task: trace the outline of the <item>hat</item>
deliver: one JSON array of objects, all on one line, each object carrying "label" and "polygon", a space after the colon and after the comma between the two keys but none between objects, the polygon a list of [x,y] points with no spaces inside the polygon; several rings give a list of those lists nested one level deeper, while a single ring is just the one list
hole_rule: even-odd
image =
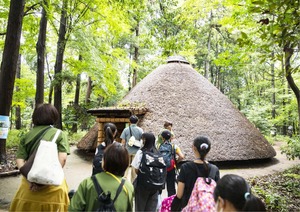
[{"label": "hat", "polygon": [[165,130],[161,132],[161,136],[166,140],[169,140],[171,137],[171,132],[169,130]]}]

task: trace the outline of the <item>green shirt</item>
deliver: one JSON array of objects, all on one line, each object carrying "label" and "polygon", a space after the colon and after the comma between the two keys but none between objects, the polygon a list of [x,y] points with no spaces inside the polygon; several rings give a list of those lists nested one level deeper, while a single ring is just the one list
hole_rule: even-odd
[{"label": "green shirt", "polygon": [[[95,211],[99,204],[97,198],[97,192],[92,180],[90,177],[82,181],[79,186],[77,190],[72,198],[68,211]],[[114,204],[116,211],[133,211],[133,205],[134,191],[133,186],[130,182],[126,180],[122,190],[119,195]],[[113,175],[106,172],[102,172],[95,175],[104,193],[111,192],[111,199],[114,199],[118,188],[122,179],[121,177]]]},{"label": "green shirt", "polygon": [[[16,154],[17,158],[27,160],[31,154],[39,145],[39,140],[44,139],[42,140],[51,141],[55,134],[57,130],[57,128],[52,127],[46,126],[36,126],[32,129],[26,134],[22,137],[21,138],[18,150]],[[58,152],[64,152],[68,154],[70,154],[70,149],[67,137],[67,134],[62,131],[58,137],[56,141]],[[46,133],[41,133],[43,131]]]}]

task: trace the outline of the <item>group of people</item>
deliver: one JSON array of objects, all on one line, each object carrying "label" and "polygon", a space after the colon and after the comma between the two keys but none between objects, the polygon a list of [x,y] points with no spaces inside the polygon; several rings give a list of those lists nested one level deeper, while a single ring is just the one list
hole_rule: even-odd
[{"label": "group of people", "polygon": [[[229,174],[220,178],[220,173],[218,167],[206,161],[206,156],[211,148],[211,142],[206,136],[197,136],[192,143],[192,148],[195,160],[182,162],[178,170],[178,162],[184,161],[184,155],[179,146],[174,143],[175,136],[172,130],[172,122],[165,121],[164,127],[157,137],[151,132],[144,132],[138,125],[138,116],[132,115],[130,119],[130,125],[123,130],[120,137],[122,142],[116,142],[117,130],[116,124],[106,123],[104,127],[104,141],[96,149],[93,165],[92,176],[83,180],[78,187],[71,199],[68,194],[68,187],[65,180],[60,186],[39,186],[23,177],[22,182],[10,206],[10,211],[94,211],[100,208],[102,194],[108,194],[110,205],[117,211],[160,211],[159,197],[162,193],[162,189],[154,190],[144,188],[137,180],[144,152],[160,153],[164,144],[171,145],[173,152],[173,157],[166,167],[166,188],[168,197],[174,196],[170,210],[179,211],[186,207],[193,191],[194,185],[198,177],[208,177],[215,181],[216,185],[213,195],[216,211],[266,211],[264,203],[257,197],[251,193],[251,189],[245,179],[237,175]],[[17,154],[17,165],[19,169],[24,165],[30,156],[38,147],[38,142],[42,139],[51,140],[55,133],[53,126],[58,119],[59,115],[55,107],[50,104],[41,104],[34,110],[32,118],[34,126],[21,140]],[[70,150],[66,135],[63,131],[57,140],[58,156],[63,168]],[[132,136],[142,142],[141,146],[136,146],[128,143]],[[103,192],[98,194],[98,189],[95,185],[95,179]]]}]

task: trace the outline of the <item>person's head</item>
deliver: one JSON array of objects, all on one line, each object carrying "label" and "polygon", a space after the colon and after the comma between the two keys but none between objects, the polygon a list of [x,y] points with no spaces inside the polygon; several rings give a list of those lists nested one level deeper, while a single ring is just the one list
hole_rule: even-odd
[{"label": "person's head", "polygon": [[41,104],[35,107],[32,117],[32,121],[35,126],[44,125],[54,125],[57,121],[59,117],[59,113],[58,111],[53,105],[49,104]]},{"label": "person's head", "polygon": [[251,195],[251,190],[248,184],[245,179],[237,175],[231,174],[227,174],[222,177],[217,183],[217,185],[214,191],[214,197],[216,204],[216,210],[219,211],[227,210],[244,211],[266,211],[264,203],[258,198],[252,194]]},{"label": "person's head", "polygon": [[161,137],[162,137],[164,141],[169,141],[171,137],[172,134],[171,133],[169,130],[163,130],[161,133]]},{"label": "person's head", "polygon": [[164,126],[164,128],[170,130],[171,131],[172,130],[172,126],[173,126],[171,122],[169,121],[165,121]]},{"label": "person's head", "polygon": [[131,115],[129,119],[131,124],[136,124],[138,121],[139,120],[137,116],[135,115]]},{"label": "person's head", "polygon": [[124,146],[117,142],[115,142],[110,145],[106,147],[104,152],[102,166],[103,170],[107,171],[115,175],[119,176],[123,176],[128,166],[129,162],[129,155],[127,150]]},{"label": "person's head", "polygon": [[142,150],[146,150],[149,151],[157,149],[155,147],[155,135],[153,133],[149,132],[146,132],[142,134],[142,138],[143,144]]},{"label": "person's head", "polygon": [[211,146],[211,142],[210,141],[207,137],[203,136],[198,136],[194,139],[193,144],[194,151],[195,149],[199,154],[201,160],[204,161],[207,154],[210,150]]},{"label": "person's head", "polygon": [[115,124],[111,123],[108,123],[104,124],[104,130],[105,136],[104,141],[106,145],[107,146],[112,143],[113,143],[115,137],[117,133],[117,128]]}]

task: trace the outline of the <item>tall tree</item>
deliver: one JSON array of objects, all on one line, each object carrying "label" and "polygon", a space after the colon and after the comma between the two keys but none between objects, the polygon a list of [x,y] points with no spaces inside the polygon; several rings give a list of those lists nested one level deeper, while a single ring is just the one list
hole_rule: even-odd
[{"label": "tall tree", "polygon": [[270,49],[271,45],[277,45],[281,50],[276,57],[280,59],[280,55],[284,54],[284,66],[285,76],[287,81],[295,96],[297,101],[298,119],[298,134],[300,134],[300,90],[295,81],[293,75],[295,72],[299,71],[297,64],[293,64],[292,61],[296,50],[297,52],[299,45],[300,34],[299,36],[300,26],[299,22],[300,16],[299,12],[300,6],[300,0],[289,0],[285,1],[275,0],[266,0],[264,1],[257,1],[251,2],[248,6],[249,10],[254,16],[259,18],[258,24],[260,24],[260,27],[258,31],[261,36],[260,36],[263,40],[269,42],[264,47],[267,51],[271,51]]},{"label": "tall tree", "polygon": [[[0,71],[0,115],[9,116],[9,112],[11,107],[14,85],[15,78],[19,56],[20,40],[22,28],[22,24],[24,12],[25,0],[11,0],[7,28],[5,42],[2,58],[1,66]],[[0,162],[6,161],[6,139],[0,139]]]},{"label": "tall tree", "polygon": [[[16,105],[15,108],[16,108],[15,117],[15,128],[17,129],[21,129],[21,109],[20,105]],[[19,79],[21,78],[21,55],[19,55],[18,64],[17,69],[16,78]],[[20,86],[16,86],[16,91],[18,92],[20,88],[18,87]]]},{"label": "tall tree", "polygon": [[54,68],[55,72],[55,76],[54,95],[54,105],[58,111],[60,115],[57,125],[58,128],[62,129],[62,75],[63,61],[66,43],[67,41],[66,35],[67,31],[67,12],[68,0],[63,0],[63,5],[62,5],[60,21],[58,39],[57,46],[56,59]]},{"label": "tall tree", "polygon": [[42,14],[40,22],[39,34],[37,44],[36,42],[37,60],[37,67],[36,86],[36,90],[35,103],[36,105],[40,104],[44,102],[44,79],[45,59],[46,38],[47,28],[47,14],[46,9],[48,5],[48,0],[44,0],[42,4]]}]

